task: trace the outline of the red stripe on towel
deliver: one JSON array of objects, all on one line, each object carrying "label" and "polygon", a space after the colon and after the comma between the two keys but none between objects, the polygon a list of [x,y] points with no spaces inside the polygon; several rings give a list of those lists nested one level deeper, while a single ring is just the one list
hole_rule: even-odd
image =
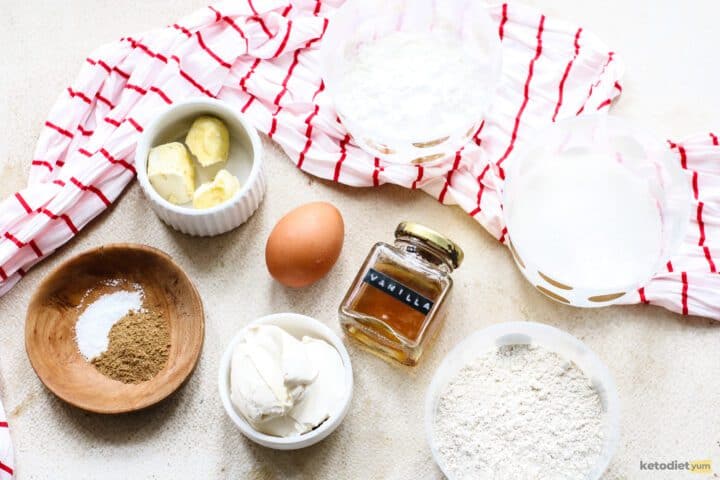
[{"label": "red stripe on towel", "polygon": [[346,134],[342,141],[340,143],[341,155],[335,166],[334,176],[333,178],[336,183],[340,176],[342,165],[345,160],[347,156],[347,145],[351,138],[349,134]]},{"label": "red stripe on towel", "polygon": [[578,56],[580,50],[579,39],[582,32],[582,28],[579,28],[576,32],[574,39],[574,45],[575,49],[573,58],[569,61],[564,72],[563,76],[559,85],[559,90],[558,101],[556,105],[552,119],[553,122],[555,122],[559,111],[563,101],[564,90],[564,86],[574,62]]},{"label": "red stripe on towel", "polygon": [[504,171],[501,166],[513,150],[517,139],[517,135],[522,115],[529,101],[529,88],[533,76],[535,63],[542,53],[542,35],[544,27],[545,18],[542,14],[537,31],[537,43],[535,55],[530,62],[528,70],[528,75],[525,83],[523,95],[523,102],[516,116],[509,146],[497,163],[501,179],[505,178]]},{"label": "red stripe on towel", "polygon": [[681,278],[682,278],[682,315],[688,315],[688,291],[689,287],[688,282],[687,272],[682,272]]}]

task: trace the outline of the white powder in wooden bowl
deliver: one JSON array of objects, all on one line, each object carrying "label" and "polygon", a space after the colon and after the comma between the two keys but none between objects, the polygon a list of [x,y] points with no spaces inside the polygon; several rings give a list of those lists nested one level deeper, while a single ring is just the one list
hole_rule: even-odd
[{"label": "white powder in wooden bowl", "polygon": [[487,479],[518,480],[583,480],[597,462],[603,447],[605,416],[599,395],[589,380],[576,365],[555,353],[533,345],[511,345],[497,348],[479,356],[460,370],[441,393],[435,418],[434,437],[441,458],[451,478],[479,480]]},{"label": "white powder in wooden bowl", "polygon": [[109,342],[109,333],[114,324],[133,311],[140,311],[142,307],[143,297],[142,291],[136,290],[134,291],[119,291],[102,295],[86,307],[79,317],[75,326],[76,340],[80,353],[88,360],[94,359],[107,350]]}]

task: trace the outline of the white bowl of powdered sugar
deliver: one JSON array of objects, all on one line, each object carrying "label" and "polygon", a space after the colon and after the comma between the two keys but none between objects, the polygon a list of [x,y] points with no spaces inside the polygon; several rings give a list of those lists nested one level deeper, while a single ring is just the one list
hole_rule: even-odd
[{"label": "white bowl of powdered sugar", "polygon": [[489,327],[473,334],[451,351],[435,373],[427,395],[425,416],[426,430],[433,457],[449,480],[519,480],[538,479],[597,480],[602,476],[617,449],[619,441],[619,402],[615,383],[607,368],[593,352],[577,338],[550,326],[529,322],[508,322]]},{"label": "white bowl of powdered sugar", "polygon": [[449,158],[476,134],[490,105],[499,80],[501,65],[501,48],[497,30],[482,2],[470,2],[463,0],[349,0],[341,6],[330,22],[320,49],[319,59],[325,87],[333,100],[337,114],[357,145],[388,162],[407,163],[428,163]]}]

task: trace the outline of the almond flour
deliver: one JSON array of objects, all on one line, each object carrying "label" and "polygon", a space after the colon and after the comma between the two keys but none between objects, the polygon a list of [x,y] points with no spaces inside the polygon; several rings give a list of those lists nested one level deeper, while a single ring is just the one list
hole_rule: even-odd
[{"label": "almond flour", "polygon": [[598,461],[604,442],[604,413],[599,395],[589,380],[578,367],[555,353],[533,345],[510,345],[498,348],[479,356],[461,369],[441,393],[434,426],[436,445],[450,478],[466,480],[584,480]]}]

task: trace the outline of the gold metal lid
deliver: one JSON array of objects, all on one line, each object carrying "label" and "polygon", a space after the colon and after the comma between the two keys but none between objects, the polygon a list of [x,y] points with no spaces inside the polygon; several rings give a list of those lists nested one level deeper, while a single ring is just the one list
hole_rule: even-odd
[{"label": "gold metal lid", "polygon": [[451,262],[453,268],[458,268],[462,262],[464,257],[464,252],[458,245],[447,237],[432,229],[417,223],[404,221],[400,223],[395,230],[395,237],[408,236],[413,237],[428,243],[435,248],[447,255]]}]

